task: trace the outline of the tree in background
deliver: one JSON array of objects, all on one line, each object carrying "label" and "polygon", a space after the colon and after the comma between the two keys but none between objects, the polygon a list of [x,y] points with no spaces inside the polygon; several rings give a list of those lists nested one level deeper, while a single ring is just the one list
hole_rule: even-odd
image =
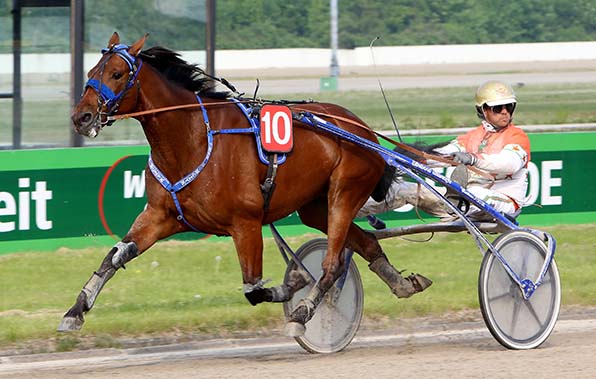
[{"label": "tree in background", "polygon": [[[375,36],[382,36],[376,46],[410,45],[585,41],[596,40],[596,1],[591,0],[377,0],[339,0],[339,48],[366,47]],[[329,0],[217,0],[216,44],[218,49],[304,48],[328,48],[330,43],[330,20]],[[97,51],[113,31],[118,31],[125,42],[135,40],[146,32],[151,33],[147,45],[161,44],[176,50],[200,50],[204,48],[205,2],[194,0],[130,0],[125,3],[114,0],[85,0],[86,50]],[[23,52],[69,52],[69,13],[67,8],[27,8],[23,15]],[[10,16],[12,1],[0,1],[0,53],[9,53],[12,45],[12,22]]]}]

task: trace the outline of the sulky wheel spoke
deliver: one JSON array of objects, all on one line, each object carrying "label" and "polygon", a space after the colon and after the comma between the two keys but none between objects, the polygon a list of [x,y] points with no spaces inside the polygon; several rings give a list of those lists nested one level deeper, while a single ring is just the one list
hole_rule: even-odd
[{"label": "sulky wheel spoke", "polygon": [[530,313],[533,317],[537,323],[538,325],[542,325],[542,320],[541,320],[539,315],[538,314],[535,310],[533,304],[528,300],[526,301],[527,305],[527,308]]},{"label": "sulky wheel spoke", "polygon": [[510,292],[505,292],[505,293],[491,297],[488,299],[490,303],[491,302],[494,301],[499,300],[510,297]]},{"label": "sulky wheel spoke", "polygon": [[518,322],[519,318],[521,307],[520,303],[518,301],[514,301],[511,322],[512,327],[510,331],[510,335],[514,335],[515,329],[517,325],[517,320]]},{"label": "sulky wheel spoke", "polygon": [[541,321],[539,316],[535,310],[534,307],[530,301],[526,301],[527,305],[526,306],[529,312],[533,317],[537,324],[540,326],[542,325],[542,321]]},{"label": "sulky wheel spoke", "polygon": [[[519,320],[522,308],[522,304],[521,303],[525,301],[519,296],[511,296],[514,298],[521,299],[521,301],[514,301],[513,305],[511,321],[511,327],[510,334],[514,335]],[[522,262],[518,275],[521,279],[522,278],[527,275],[528,261],[528,257],[526,257]],[[518,285],[512,281],[510,288],[510,293],[513,293],[513,291],[521,291]],[[532,309],[531,312],[535,314]]]},{"label": "sulky wheel spoke", "polygon": [[491,301],[500,300],[505,299],[509,297],[515,297],[515,292],[519,292],[519,286],[510,277],[507,273],[505,273],[506,277],[510,279],[510,283],[509,290],[504,292],[501,294],[489,297],[488,300]]},{"label": "sulky wheel spoke", "polygon": [[[542,325],[542,321],[539,316],[534,307],[531,301],[527,300],[525,302],[527,303],[526,306],[529,312],[537,323],[538,325]],[[540,286],[547,285],[553,282],[552,277],[549,275],[548,277],[549,279],[542,282]],[[535,289],[538,290],[539,288]]]}]

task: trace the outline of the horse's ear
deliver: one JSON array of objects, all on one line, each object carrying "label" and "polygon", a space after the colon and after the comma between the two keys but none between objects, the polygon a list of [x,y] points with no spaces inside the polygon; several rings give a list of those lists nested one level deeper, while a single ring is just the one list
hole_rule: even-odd
[{"label": "horse's ear", "polygon": [[131,45],[128,51],[130,55],[134,56],[136,57],[140,52],[149,34],[145,34],[145,35],[138,40],[138,41]]},{"label": "horse's ear", "polygon": [[117,32],[114,32],[110,39],[108,43],[108,49],[112,48],[111,47],[116,45],[120,43],[120,38]]}]

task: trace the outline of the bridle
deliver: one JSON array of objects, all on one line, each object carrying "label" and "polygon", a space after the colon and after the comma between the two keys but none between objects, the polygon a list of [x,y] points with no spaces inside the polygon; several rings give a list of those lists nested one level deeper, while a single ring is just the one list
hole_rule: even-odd
[{"label": "bridle", "polygon": [[[116,44],[107,49],[105,48],[101,50],[103,57],[108,56],[101,65],[99,79],[89,79],[85,85],[85,88],[90,87],[96,92],[98,100],[98,106],[96,116],[101,127],[112,124],[114,121],[109,118],[117,112],[121,102],[126,93],[136,84],[137,88],[141,84],[136,80],[142,66],[142,60],[133,56],[128,52],[129,46],[122,44]],[[105,67],[110,58],[108,55],[115,54],[126,62],[129,68],[128,80],[124,89],[116,94],[106,85],[102,83],[103,76]],[[138,99],[138,91],[137,93],[137,101]]]}]

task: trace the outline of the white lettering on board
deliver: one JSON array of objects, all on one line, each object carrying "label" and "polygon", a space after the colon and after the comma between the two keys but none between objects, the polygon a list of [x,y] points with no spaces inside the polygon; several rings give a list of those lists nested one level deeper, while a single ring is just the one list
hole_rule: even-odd
[{"label": "white lettering on board", "polygon": [[125,199],[134,198],[143,198],[145,191],[145,171],[142,171],[141,175],[132,175],[132,171],[128,170],[124,172],[124,192],[123,194]]},{"label": "white lettering on board", "polygon": [[53,192],[47,189],[47,182],[43,181],[35,182],[35,191],[29,191],[31,182],[29,178],[18,178],[18,188],[22,190],[18,194],[18,202],[10,192],[0,192],[0,232],[7,232],[14,231],[18,226],[18,230],[31,230],[31,199],[35,204],[35,224],[38,229],[43,230],[48,230],[53,228],[53,222],[47,217],[47,202],[53,198]]},{"label": "white lettering on board", "polygon": [[560,177],[552,177],[552,170],[561,170],[563,167],[563,162],[559,160],[557,161],[542,161],[541,174],[542,178],[541,183],[541,205],[562,205],[562,196],[555,196],[551,195],[551,189],[554,187],[562,187],[562,181]]},{"label": "white lettering on board", "polygon": [[540,190],[540,174],[537,166],[532,162],[528,162],[528,176],[529,180],[528,189],[528,193],[525,200],[525,205],[535,204],[538,199]]}]

